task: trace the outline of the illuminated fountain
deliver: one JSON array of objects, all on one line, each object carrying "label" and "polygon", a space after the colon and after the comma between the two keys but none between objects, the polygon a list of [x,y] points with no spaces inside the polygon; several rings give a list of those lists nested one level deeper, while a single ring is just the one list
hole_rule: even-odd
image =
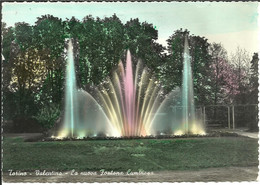
[{"label": "illuminated fountain", "polygon": [[68,51],[66,71],[66,76],[65,95],[65,110],[64,123],[62,129],[63,135],[69,136],[73,137],[74,135],[75,124],[78,123],[78,111],[79,113],[78,104],[78,96],[76,84],[76,79],[74,65],[73,54],[73,50],[71,40],[70,40],[68,44]]},{"label": "illuminated fountain", "polygon": [[[87,137],[106,136],[115,137],[134,136],[165,135],[181,135],[189,133],[194,134],[202,134],[203,130],[199,122],[195,118],[195,112],[193,94],[193,85],[187,36],[185,39],[183,81],[182,89],[177,88],[170,93],[165,95],[159,81],[154,78],[149,71],[149,69],[143,66],[139,60],[134,71],[130,52],[127,51],[125,66],[121,60],[116,71],[114,71],[112,78],[108,78],[97,87],[93,87],[87,92],[76,88],[75,72],[72,52],[73,50],[70,40],[68,50],[68,57],[66,75],[65,104],[65,114],[62,126],[56,136],[60,138],[65,137],[74,137],[78,138]],[[176,107],[182,107],[181,112],[176,109]]]},{"label": "illuminated fountain", "polygon": [[184,47],[183,60],[183,66],[182,87],[182,126],[185,133],[198,134],[205,134],[203,125],[201,120],[196,119],[195,112],[194,98],[193,85],[193,81],[191,63],[191,58],[189,50],[188,37],[188,35],[185,35]]},{"label": "illuminated fountain", "polygon": [[66,68],[65,93],[65,108],[64,117],[62,121],[62,125],[58,127],[58,132],[52,133],[59,138],[68,137],[78,137],[82,138],[83,137],[90,136],[94,137],[103,134],[113,136],[120,136],[116,129],[113,129],[111,123],[103,111],[101,107],[96,101],[88,92],[76,88],[76,78],[74,64],[73,52],[73,48],[71,40],[69,40],[67,54],[68,52],[67,64]]},{"label": "illuminated fountain", "polygon": [[114,73],[112,79],[108,79],[104,82],[96,89],[94,94],[99,95],[96,98],[113,126],[120,134],[120,136],[146,136],[151,134],[150,132],[152,124],[152,121],[156,115],[157,110],[164,98],[164,94],[158,81],[149,73],[148,69],[143,67],[141,61],[139,61],[136,67],[135,75],[133,75],[132,62],[130,53],[128,50],[126,60],[126,65],[125,69],[121,60],[119,64],[117,69]]}]

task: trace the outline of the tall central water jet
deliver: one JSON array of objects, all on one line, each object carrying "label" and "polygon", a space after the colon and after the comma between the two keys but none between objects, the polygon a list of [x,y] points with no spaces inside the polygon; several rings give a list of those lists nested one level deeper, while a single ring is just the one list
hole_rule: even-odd
[{"label": "tall central water jet", "polygon": [[61,136],[67,136],[74,137],[74,134],[75,126],[78,122],[78,115],[79,111],[78,106],[78,96],[76,84],[76,80],[74,64],[73,51],[72,41],[70,39],[68,43],[67,56],[67,62],[66,71],[65,98],[65,111],[64,122],[63,127],[61,133],[58,134]]},{"label": "tall central water jet", "polygon": [[196,115],[194,102],[193,81],[192,71],[191,62],[191,58],[189,50],[188,38],[188,34],[187,33],[183,36],[185,37],[184,44],[183,63],[183,67],[182,88],[182,125],[185,133],[200,134],[205,134],[204,127],[204,126],[201,120],[197,119],[196,120]]},{"label": "tall central water jet", "polygon": [[133,135],[135,126],[134,124],[135,112],[134,113],[135,107],[135,90],[133,78],[132,62],[131,59],[130,52],[127,53],[126,71],[125,77],[123,77],[124,82],[125,98],[126,117],[128,125],[127,134],[128,135]]}]

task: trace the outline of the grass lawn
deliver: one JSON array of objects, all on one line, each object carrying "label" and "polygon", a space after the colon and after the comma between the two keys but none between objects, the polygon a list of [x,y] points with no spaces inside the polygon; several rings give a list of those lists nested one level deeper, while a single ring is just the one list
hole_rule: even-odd
[{"label": "grass lawn", "polygon": [[3,170],[6,171],[10,169],[23,171],[44,170],[65,171],[74,169],[78,171],[98,171],[102,169],[118,171],[126,171],[129,169],[136,172],[140,169],[147,171],[174,170],[181,170],[214,167],[243,166],[254,166],[258,165],[258,140],[241,137],[220,137],[218,138],[201,138],[179,139],[146,139],[124,140],[104,140],[49,142],[25,142],[20,138],[4,138],[3,145]]}]

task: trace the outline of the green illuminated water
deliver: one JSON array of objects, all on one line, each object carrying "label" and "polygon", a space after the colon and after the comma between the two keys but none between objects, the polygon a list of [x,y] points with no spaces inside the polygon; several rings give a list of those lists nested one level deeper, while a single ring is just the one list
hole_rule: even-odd
[{"label": "green illuminated water", "polygon": [[185,39],[184,45],[183,64],[183,68],[182,87],[182,108],[183,106],[182,113],[183,117],[182,115],[183,120],[182,121],[183,127],[186,133],[189,133],[190,131],[190,126],[194,121],[195,123],[195,113],[194,100],[193,85],[193,81],[191,63],[191,59],[189,50],[188,37],[186,34]]},{"label": "green illuminated water", "polygon": [[68,44],[68,54],[66,70],[66,76],[65,95],[65,110],[64,127],[66,127],[62,129],[67,132],[67,135],[70,135],[72,138],[74,135],[75,123],[77,123],[77,121],[78,115],[77,117],[78,112],[77,99],[78,99],[77,94],[76,80],[74,63],[73,54],[73,48],[71,40],[70,40]]}]

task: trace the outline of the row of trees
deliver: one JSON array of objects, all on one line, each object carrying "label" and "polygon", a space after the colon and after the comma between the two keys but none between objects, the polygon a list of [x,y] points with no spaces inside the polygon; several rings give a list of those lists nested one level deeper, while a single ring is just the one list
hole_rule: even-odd
[{"label": "row of trees", "polygon": [[[170,92],[174,87],[181,86],[184,37],[185,30],[176,30],[167,41],[167,49],[157,43],[158,32],[151,23],[141,22],[137,19],[132,19],[123,24],[116,15],[102,19],[86,16],[81,22],[73,17],[64,21],[50,15],[45,15],[37,19],[35,25],[30,25],[26,23],[16,23],[14,27],[8,27],[3,22],[2,26],[3,44],[3,55],[5,59],[2,64],[4,68],[4,81],[3,86],[5,119],[12,119],[18,116],[33,116],[46,107],[56,105],[60,107],[63,98],[66,54],[64,50],[66,38],[73,38],[74,52],[78,87],[85,89],[90,85],[97,85],[110,75],[113,70],[118,64],[119,59],[125,58],[125,52],[128,48],[135,57],[134,62],[140,58],[144,63],[160,81],[166,92]],[[190,35],[189,40],[193,71],[195,100],[197,105],[218,104],[244,104],[248,103],[257,104],[258,82],[258,56],[256,52],[252,58],[246,51],[239,48],[235,54],[229,59],[226,51],[221,44],[209,43],[205,37]]]}]

